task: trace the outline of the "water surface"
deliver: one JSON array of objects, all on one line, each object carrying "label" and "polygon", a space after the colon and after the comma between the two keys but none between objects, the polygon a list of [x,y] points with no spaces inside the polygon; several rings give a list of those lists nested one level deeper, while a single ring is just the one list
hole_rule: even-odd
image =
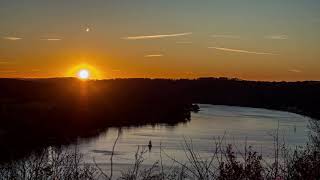
[{"label": "water surface", "polygon": [[[142,148],[146,148],[147,152],[145,155],[145,165],[149,165],[160,159],[160,143],[163,150],[162,156],[164,164],[168,166],[172,165],[171,157],[182,162],[186,161],[184,149],[184,140],[192,141],[194,150],[198,152],[204,157],[209,157],[212,153],[214,149],[214,142],[219,138],[223,137],[226,144],[230,143],[234,145],[241,151],[244,147],[245,141],[257,151],[263,154],[265,158],[272,158],[274,145],[274,136],[279,128],[279,136],[281,143],[285,142],[290,147],[302,146],[307,142],[309,133],[308,127],[309,118],[299,115],[293,113],[253,108],[212,105],[200,104],[201,111],[197,113],[192,113],[192,117],[190,122],[173,127],[161,125],[153,126],[146,126],[134,128],[123,128],[119,139],[116,146],[114,161],[117,170],[124,169],[132,163],[134,159],[134,155],[138,147]],[[80,140],[78,146],[79,150],[84,154],[84,160],[89,163],[93,163],[93,159],[101,166],[108,166],[111,150],[118,133],[118,129],[109,129],[104,133],[102,133],[99,137],[88,140]],[[148,151],[147,143],[151,140],[153,145],[151,151]]]}]

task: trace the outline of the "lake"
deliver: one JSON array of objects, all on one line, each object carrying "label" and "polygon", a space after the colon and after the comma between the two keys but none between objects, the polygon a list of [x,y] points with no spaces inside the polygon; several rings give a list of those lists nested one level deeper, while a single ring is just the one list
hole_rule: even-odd
[{"label": "lake", "polygon": [[[169,158],[174,158],[179,161],[184,162],[186,161],[184,150],[184,140],[192,141],[193,147],[195,151],[200,153],[202,157],[208,157],[213,153],[215,140],[224,137],[224,144],[233,144],[241,151],[244,147],[245,142],[258,152],[263,154],[264,158],[272,158],[273,154],[274,141],[274,137],[279,127],[279,138],[281,143],[285,142],[286,146],[293,147],[302,146],[307,142],[310,131],[308,127],[309,118],[293,113],[254,108],[211,105],[200,104],[200,112],[192,114],[190,122],[178,125],[173,127],[163,125],[138,127],[134,128],[122,128],[120,136],[115,149],[114,163],[117,171],[123,170],[132,164],[134,159],[134,155],[138,147],[146,149],[144,165],[148,166],[160,159],[160,142],[161,144],[162,154],[164,165],[171,166],[172,162]],[[80,139],[77,146],[80,152],[84,153],[84,161],[88,163],[93,163],[93,158],[101,168],[107,168],[110,162],[109,160],[112,147],[118,133],[118,129],[111,128],[96,138],[89,139]],[[149,152],[147,145],[151,139],[152,144],[152,148]]]}]

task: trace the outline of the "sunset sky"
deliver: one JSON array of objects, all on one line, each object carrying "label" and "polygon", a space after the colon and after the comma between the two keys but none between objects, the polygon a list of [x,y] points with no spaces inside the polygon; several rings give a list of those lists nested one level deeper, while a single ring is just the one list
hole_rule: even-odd
[{"label": "sunset sky", "polygon": [[168,0],[0,0],[0,77],[37,77],[35,78],[74,76],[74,69],[81,66],[88,67],[94,74],[94,78],[124,78],[139,77],[162,78],[191,78],[212,76],[217,77],[233,77],[254,80],[287,80],[291,81],[300,80],[320,80],[320,0],[314,0]]}]

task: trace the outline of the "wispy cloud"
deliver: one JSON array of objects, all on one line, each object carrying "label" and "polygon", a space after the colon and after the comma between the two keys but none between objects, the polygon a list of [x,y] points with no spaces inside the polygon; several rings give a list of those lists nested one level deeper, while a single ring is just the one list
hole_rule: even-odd
[{"label": "wispy cloud", "polygon": [[289,38],[289,36],[285,35],[270,35],[265,37],[266,39],[279,40],[285,40]]},{"label": "wispy cloud", "polygon": [[192,44],[192,42],[190,41],[180,41],[176,42],[176,44]]},{"label": "wispy cloud", "polygon": [[161,54],[152,54],[148,55],[143,56],[147,58],[158,57],[163,57],[165,55]]},{"label": "wispy cloud", "polygon": [[215,38],[220,38],[235,39],[240,39],[240,36],[236,35],[221,34],[219,35],[213,35],[210,37]]},{"label": "wispy cloud", "polygon": [[185,36],[190,35],[193,33],[191,32],[187,32],[183,33],[171,34],[167,34],[151,35],[147,35],[135,36],[125,37],[122,39],[131,40],[137,40],[150,39],[154,39],[167,38],[174,37]]},{"label": "wispy cloud", "polygon": [[0,70],[0,73],[16,73],[18,71],[14,70]]},{"label": "wispy cloud", "polygon": [[6,60],[0,60],[0,65],[8,65],[15,64],[15,62],[11,62]]},{"label": "wispy cloud", "polygon": [[288,71],[292,73],[301,73],[302,71],[298,69],[289,69]]},{"label": "wispy cloud", "polygon": [[42,38],[39,40],[50,41],[60,41],[63,39],[59,38]]},{"label": "wispy cloud", "polygon": [[207,47],[210,49],[214,49],[222,51],[232,52],[239,53],[253,54],[260,55],[275,55],[277,54],[266,52],[262,52],[250,51],[239,49],[233,49],[221,47]]},{"label": "wispy cloud", "polygon": [[10,36],[6,36],[4,37],[3,38],[3,39],[8,40],[15,41],[20,40],[23,38]]}]

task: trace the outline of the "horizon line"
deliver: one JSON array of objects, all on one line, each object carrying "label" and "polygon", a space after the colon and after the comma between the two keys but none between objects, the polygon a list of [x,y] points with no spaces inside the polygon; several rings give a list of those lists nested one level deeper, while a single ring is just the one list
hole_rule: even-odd
[{"label": "horizon line", "polygon": [[[241,78],[233,77],[225,77],[223,76],[219,77],[209,76],[207,77],[203,76],[205,77],[185,78],[167,78],[155,77],[157,78],[149,77],[130,77],[126,78],[122,77],[116,78],[108,78],[90,79],[86,80],[83,82],[90,81],[95,81],[114,80],[131,80],[136,79],[155,80],[192,80],[211,79],[215,79],[234,80],[238,81],[257,82],[275,82],[279,83],[284,82],[320,82],[320,80],[291,80],[257,80]],[[0,80],[4,79],[21,80],[41,80],[60,79],[71,79],[78,80],[82,82],[84,81],[76,77],[60,76],[62,77],[0,77]]]}]

